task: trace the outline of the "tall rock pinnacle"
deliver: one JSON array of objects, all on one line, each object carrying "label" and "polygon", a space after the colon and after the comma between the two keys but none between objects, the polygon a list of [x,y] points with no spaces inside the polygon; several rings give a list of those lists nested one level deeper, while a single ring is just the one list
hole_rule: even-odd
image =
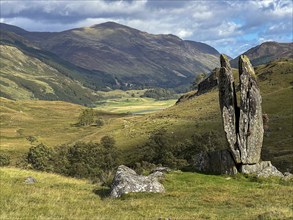
[{"label": "tall rock pinnacle", "polygon": [[262,118],[261,97],[259,89],[256,81],[256,77],[252,66],[249,60],[246,56],[240,56],[239,63],[240,91],[240,107],[237,106],[236,92],[231,68],[228,59],[222,54],[220,58],[221,66],[219,77],[219,97],[224,129],[230,150],[232,154],[236,164],[255,164],[260,161],[260,157],[263,139],[263,123]]},{"label": "tall rock pinnacle", "polygon": [[239,134],[237,135],[238,143],[239,148],[241,153],[241,160],[243,164],[251,164],[258,163],[260,159],[261,151],[263,140],[263,134],[264,132],[263,127],[262,110],[261,103],[262,101],[259,88],[256,81],[256,76],[254,72],[253,68],[249,60],[246,56],[240,56],[239,60],[239,64],[240,90],[240,107],[239,130]]},{"label": "tall rock pinnacle", "polygon": [[237,118],[236,120],[237,104],[236,95],[234,81],[231,68],[228,60],[223,54],[220,57],[221,66],[219,76],[219,96],[220,106],[222,114],[224,129],[229,146],[230,150],[232,151],[233,157],[236,163],[241,163],[240,153],[237,142]]}]

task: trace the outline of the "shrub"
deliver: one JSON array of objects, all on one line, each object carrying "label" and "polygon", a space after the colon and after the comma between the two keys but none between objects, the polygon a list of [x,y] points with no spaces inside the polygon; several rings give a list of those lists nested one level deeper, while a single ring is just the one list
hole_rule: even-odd
[{"label": "shrub", "polygon": [[10,157],[8,155],[4,154],[0,154],[0,166],[8,166],[10,163]]},{"label": "shrub", "polygon": [[93,109],[87,109],[89,108],[85,109],[84,109],[79,116],[78,121],[77,125],[78,124],[80,126],[86,126],[90,125],[94,122],[94,118],[95,114]]},{"label": "shrub", "polygon": [[114,169],[118,166],[118,160],[119,154],[115,146],[115,140],[110,137],[106,136],[101,139],[101,144],[95,143],[88,143],[80,142],[68,148],[67,158],[68,164],[68,168],[67,175],[68,175],[80,178],[88,178],[95,181],[99,180],[103,183],[108,182],[112,177],[112,173]]},{"label": "shrub", "polygon": [[54,153],[53,149],[47,147],[41,143],[40,145],[34,146],[30,148],[28,153],[27,158],[28,163],[32,166],[33,169],[44,171],[53,171],[53,159]]},{"label": "shrub", "polygon": [[220,148],[218,147],[223,145],[220,141],[220,137],[217,133],[213,132],[209,132],[202,134],[197,134],[193,135],[192,139],[181,142],[174,143],[173,140],[172,134],[167,132],[165,129],[159,129],[150,135],[150,137],[146,144],[138,148],[136,153],[137,157],[133,162],[133,166],[138,168],[138,170],[142,171],[142,168],[138,166],[137,162],[143,160],[149,163],[160,164],[173,168],[177,168],[181,169],[189,165],[192,161],[192,156],[202,152],[214,151],[214,150]]},{"label": "shrub", "polygon": [[101,139],[101,143],[103,147],[107,149],[111,149],[115,147],[115,144],[116,142],[114,138],[110,136],[103,136]]},{"label": "shrub", "polygon": [[100,127],[104,125],[105,122],[104,121],[102,118],[99,118],[97,119],[95,125],[96,123],[96,126]]},{"label": "shrub", "polygon": [[37,138],[33,136],[28,136],[26,139],[32,144],[37,141]]}]

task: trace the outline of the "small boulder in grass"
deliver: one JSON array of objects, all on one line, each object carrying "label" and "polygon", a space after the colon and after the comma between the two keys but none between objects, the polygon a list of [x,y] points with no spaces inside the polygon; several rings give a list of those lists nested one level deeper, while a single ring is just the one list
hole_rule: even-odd
[{"label": "small boulder in grass", "polygon": [[283,179],[287,181],[290,181],[288,180],[293,181],[293,174],[289,172],[285,172],[284,175]]},{"label": "small boulder in grass", "polygon": [[111,192],[110,196],[113,198],[121,197],[123,194],[127,194],[133,192],[144,192],[161,193],[165,192],[164,186],[159,182],[163,178],[164,174],[162,172],[158,172],[158,171],[147,176],[138,175],[135,171],[123,165],[120,165],[113,180],[111,188]]},{"label": "small boulder in grass", "polygon": [[151,172],[152,173],[158,172],[167,173],[171,172],[171,169],[167,167],[158,167],[154,168]]},{"label": "small boulder in grass", "polygon": [[33,184],[37,182],[37,181],[34,177],[30,176],[26,178],[25,183],[28,184]]}]

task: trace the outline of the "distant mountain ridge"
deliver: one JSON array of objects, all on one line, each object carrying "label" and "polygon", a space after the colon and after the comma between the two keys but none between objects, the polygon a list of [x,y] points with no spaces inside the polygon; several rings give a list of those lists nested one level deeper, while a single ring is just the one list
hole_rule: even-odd
[{"label": "distant mountain ridge", "polygon": [[49,51],[70,62],[85,69],[100,71],[115,77],[117,84],[129,86],[131,85],[138,86],[165,87],[173,88],[190,84],[190,81],[194,79],[195,75],[202,72],[208,72],[219,65],[218,58],[219,54],[217,50],[205,44],[191,41],[185,41],[174,35],[155,35],[144,32],[119,24],[112,22],[106,22],[106,23],[54,33],[40,32],[29,32],[17,27],[5,24],[1,24],[1,30],[12,32],[22,37],[31,42],[41,49]]},{"label": "distant mountain ridge", "polygon": [[[286,43],[270,42],[266,42],[254,47],[243,53],[244,55],[248,56],[253,66],[257,66],[263,64],[269,63],[271,61],[281,58],[293,58],[293,43]],[[232,67],[236,68],[237,66],[238,68],[238,62],[239,56],[234,59],[230,61]]]},{"label": "distant mountain ridge", "polygon": [[[219,66],[218,56],[219,52],[207,44],[185,40],[173,35],[154,35],[112,22],[107,22],[102,24],[59,32],[30,32],[14,26],[0,23],[1,68],[0,79],[1,96],[16,99],[28,99],[62,100],[82,104],[93,104],[98,98],[94,91],[112,89],[130,89],[156,87],[171,88],[188,88],[197,73],[208,72]],[[272,60],[284,57],[292,57],[292,43],[266,42],[245,52],[255,66]],[[234,68],[237,64],[234,58],[231,63]]]}]

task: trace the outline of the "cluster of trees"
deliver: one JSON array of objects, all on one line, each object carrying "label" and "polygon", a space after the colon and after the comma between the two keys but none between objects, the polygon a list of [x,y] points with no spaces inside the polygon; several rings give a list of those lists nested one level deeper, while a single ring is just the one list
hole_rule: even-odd
[{"label": "cluster of trees", "polygon": [[111,180],[113,172],[119,164],[120,153],[117,149],[114,138],[108,136],[104,136],[99,143],[89,143],[79,142],[73,145],[63,145],[55,148],[51,148],[41,144],[31,147],[27,155],[27,162],[30,167],[37,170],[59,173],[65,175],[80,178],[87,178],[97,182],[98,181],[104,184],[109,184]]},{"label": "cluster of trees", "polygon": [[157,88],[153,88],[155,89],[150,89],[145,92],[141,97],[154,98],[152,99],[161,100],[176,99],[178,98],[178,94],[173,90],[171,89]]},{"label": "cluster of trees", "polygon": [[99,126],[99,127],[104,125],[104,120],[100,117],[98,116],[98,112],[95,111],[91,108],[85,108],[80,114],[78,118],[77,126],[88,126],[92,125]]}]

